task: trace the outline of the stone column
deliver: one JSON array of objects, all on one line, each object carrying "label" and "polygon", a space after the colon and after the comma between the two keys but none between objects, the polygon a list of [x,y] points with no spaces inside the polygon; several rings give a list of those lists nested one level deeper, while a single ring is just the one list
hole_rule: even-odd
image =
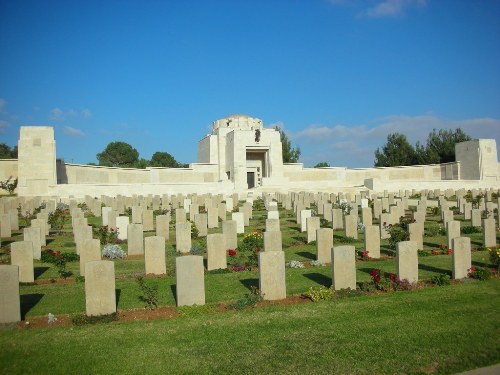
[{"label": "stone column", "polygon": [[129,224],[127,229],[128,233],[128,256],[140,255],[144,255],[144,245],[143,228],[143,224]]},{"label": "stone column", "polygon": [[316,231],[321,228],[320,227],[320,218],[318,217],[309,217],[306,219],[307,237],[307,243],[311,242],[316,241]]},{"label": "stone column", "polygon": [[327,228],[319,228],[316,233],[316,259],[324,264],[331,263],[331,253],[333,246],[333,229]]},{"label": "stone column", "polygon": [[466,278],[468,274],[468,271],[471,267],[471,242],[469,237],[456,237],[452,239],[452,275],[453,279],[459,279]]},{"label": "stone column", "polygon": [[208,271],[216,269],[223,269],[227,268],[227,253],[225,247],[224,235],[220,233],[210,234],[207,237],[207,269]]},{"label": "stone column", "polygon": [[189,255],[187,256],[180,256],[176,258],[176,290],[177,306],[205,305],[204,269],[202,256]]},{"label": "stone column", "polygon": [[405,241],[397,243],[396,256],[396,268],[399,281],[400,280],[407,280],[411,283],[418,282],[418,255],[417,246],[416,242],[412,241]]},{"label": "stone column", "polygon": [[225,250],[234,249],[238,248],[237,239],[237,225],[236,221],[232,220],[227,220],[222,223],[222,230],[224,237]]},{"label": "stone column", "polygon": [[167,242],[169,239],[169,228],[170,216],[168,215],[160,215],[156,216],[156,236],[158,236],[163,237]]},{"label": "stone column", "polygon": [[460,223],[459,221],[451,220],[452,221],[448,221],[446,225],[447,233],[448,249],[452,249],[452,239],[456,237],[460,237]]},{"label": "stone column", "polygon": [[34,283],[33,253],[33,246],[31,242],[25,241],[20,241],[11,243],[11,264],[19,267],[19,282],[30,283]]},{"label": "stone column", "polygon": [[355,246],[339,246],[333,248],[331,252],[332,262],[332,285],[335,290],[345,289],[349,288],[355,290],[356,288],[356,278],[355,255]]},{"label": "stone column", "polygon": [[365,251],[367,251],[370,258],[376,259],[380,258],[380,230],[379,226],[375,225],[365,225],[364,232],[364,243]]},{"label": "stone column", "polygon": [[183,253],[189,253],[191,250],[191,222],[182,222],[180,223],[176,223],[176,251]]},{"label": "stone column", "polygon": [[40,228],[32,227],[27,227],[29,228],[24,228],[23,232],[24,234],[24,241],[28,241],[32,243],[33,258],[39,260],[41,259],[41,253]]},{"label": "stone column", "polygon": [[162,275],[166,274],[165,244],[165,238],[160,236],[151,236],[145,238],[145,273],[147,274]]},{"label": "stone column", "polygon": [[482,220],[483,232],[483,246],[487,248],[490,247],[496,247],[496,238],[495,223],[495,219],[491,218],[489,219],[484,219]]},{"label": "stone column", "polygon": [[286,298],[285,262],[284,251],[267,251],[265,252],[260,252],[258,256],[259,270],[259,288],[265,300],[280,300]]},{"label": "stone column", "polygon": [[263,233],[264,245],[264,251],[282,251],[282,240],[281,231],[273,231],[267,232],[267,231]]},{"label": "stone column", "polygon": [[129,220],[128,216],[118,216],[116,219],[116,225],[118,233],[118,239],[123,240],[127,240],[128,238],[128,230]]},{"label": "stone column", "polygon": [[19,286],[19,267],[15,265],[0,265],[0,323],[2,324],[19,322],[21,319],[20,299]]},{"label": "stone column", "polygon": [[80,275],[85,277],[85,266],[87,262],[101,260],[101,250],[100,241],[97,239],[85,239],[82,243],[82,248],[80,252]]},{"label": "stone column", "polygon": [[113,261],[100,260],[86,263],[85,268],[85,285],[86,307],[86,316],[94,316],[111,314],[116,312],[115,274]]}]

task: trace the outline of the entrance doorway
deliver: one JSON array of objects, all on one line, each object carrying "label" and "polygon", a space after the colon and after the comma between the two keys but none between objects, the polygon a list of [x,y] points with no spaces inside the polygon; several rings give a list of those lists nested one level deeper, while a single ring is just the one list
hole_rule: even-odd
[{"label": "entrance doorway", "polygon": [[249,189],[254,188],[255,186],[255,172],[247,172],[247,184]]}]

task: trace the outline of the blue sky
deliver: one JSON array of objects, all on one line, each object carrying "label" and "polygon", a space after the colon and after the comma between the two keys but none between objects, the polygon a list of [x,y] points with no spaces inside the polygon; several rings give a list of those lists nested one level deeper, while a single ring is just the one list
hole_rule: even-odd
[{"label": "blue sky", "polygon": [[411,142],[424,141],[433,128],[461,128],[475,138],[495,138],[500,148],[500,1],[422,0],[283,0],[55,1],[0,1],[0,142],[15,145],[21,125],[51,125],[55,128],[58,157],[77,163],[96,162],[96,155],[111,141],[126,141],[137,149],[142,157],[149,159],[155,151],[166,151],[182,162],[196,162],[197,143],[209,131],[212,121],[234,113],[243,113],[263,119],[266,128],[279,124],[302,150],[301,161],[308,167],[325,160],[333,166],[368,167],[373,166],[374,150],[383,145],[389,132],[405,133]]}]

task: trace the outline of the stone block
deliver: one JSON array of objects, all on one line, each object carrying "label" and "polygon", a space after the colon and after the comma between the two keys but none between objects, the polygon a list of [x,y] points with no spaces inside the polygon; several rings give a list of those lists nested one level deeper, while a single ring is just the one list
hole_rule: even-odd
[{"label": "stone block", "polygon": [[331,251],[332,265],[331,263],[332,273],[332,285],[335,290],[345,289],[349,288],[355,290],[356,288],[356,278],[355,255],[355,246],[339,246],[333,248]]},{"label": "stone block", "polygon": [[181,253],[189,253],[191,249],[191,222],[181,222],[176,224],[176,250]]},{"label": "stone block", "polygon": [[166,274],[165,244],[165,238],[160,236],[149,236],[151,237],[146,237],[144,241],[145,245],[145,273],[147,274],[162,275]]},{"label": "stone block", "polygon": [[101,247],[99,239],[85,239],[83,241],[80,253],[80,275],[85,276],[85,266],[87,262],[101,260]]},{"label": "stone block", "polygon": [[10,215],[8,214],[1,214],[0,217],[0,237],[11,237],[12,235]]},{"label": "stone block", "polygon": [[281,231],[267,231],[263,233],[264,247],[264,251],[282,251],[282,238]]},{"label": "stone block", "polygon": [[129,224],[127,228],[127,232],[128,254],[129,256],[144,255],[144,246],[143,225],[141,224]]},{"label": "stone block", "polygon": [[118,216],[116,219],[116,226],[118,234],[118,239],[123,240],[127,240],[129,220],[128,216]]},{"label": "stone block", "polygon": [[176,210],[175,208],[176,219],[176,223],[183,223],[187,221],[186,216],[186,211],[182,208],[177,208]]},{"label": "stone block", "polygon": [[97,261],[87,262],[85,266],[85,286],[86,308],[86,316],[95,316],[111,314],[116,312],[115,270],[114,269],[114,261],[99,260]]},{"label": "stone block", "polygon": [[327,228],[321,228],[317,230],[316,237],[316,259],[324,264],[331,263],[331,257],[333,245],[333,229]]},{"label": "stone block", "polygon": [[259,288],[262,294],[264,300],[280,300],[286,298],[285,260],[285,256],[283,251],[267,251],[263,252],[260,252],[258,256],[259,272]]},{"label": "stone block", "polygon": [[0,265],[0,324],[14,323],[21,320],[20,298],[19,283],[19,267],[15,265]]},{"label": "stone block", "polygon": [[235,249],[238,247],[237,240],[237,225],[236,221],[232,220],[227,220],[222,223],[222,232],[224,236],[224,242],[225,250],[231,249]]},{"label": "stone block", "polygon": [[176,290],[177,306],[205,305],[204,269],[202,256],[188,255],[176,257]]},{"label": "stone block", "polygon": [[456,237],[460,237],[460,221],[459,221],[452,220],[447,222],[446,227],[447,233],[448,249],[452,249],[452,239]]},{"label": "stone block", "polygon": [[320,219],[317,215],[316,217],[310,217],[306,219],[307,237],[307,243],[311,242],[316,241],[316,231],[321,228],[320,227]]},{"label": "stone block", "polygon": [[332,209],[332,228],[333,230],[337,230],[344,229],[344,224],[343,213],[342,209],[338,208],[339,209],[336,208]]},{"label": "stone block", "polygon": [[468,277],[468,271],[471,267],[471,242],[469,237],[456,237],[452,239],[452,275],[453,279],[462,279]]},{"label": "stone block", "polygon": [[268,211],[267,216],[268,219],[275,219],[279,220],[280,216],[279,218],[279,211]]},{"label": "stone block", "polygon": [[152,231],[154,230],[153,211],[153,210],[144,209],[142,214],[142,218],[143,230],[146,231]]},{"label": "stone block", "polygon": [[307,229],[307,218],[311,217],[312,215],[312,211],[310,210],[301,210],[300,213],[300,218],[301,232],[305,232]]},{"label": "stone block", "polygon": [[232,215],[232,220],[236,222],[237,228],[237,233],[240,234],[240,233],[244,233],[244,213],[242,212],[233,212]]},{"label": "stone block", "polygon": [[34,227],[23,228],[24,240],[32,243],[33,258],[39,260],[41,259],[41,253],[40,228]]},{"label": "stone block", "polygon": [[218,228],[219,224],[218,217],[218,212],[217,208],[208,208],[207,210],[207,214],[208,228]]},{"label": "stone block", "polygon": [[344,225],[346,237],[348,237],[356,239],[358,238],[357,221],[358,216],[354,213],[352,213],[344,216]]},{"label": "stone block", "polygon": [[484,219],[482,220],[483,232],[483,246],[487,248],[492,247],[496,247],[496,238],[495,223],[495,219],[491,218],[489,219]]},{"label": "stone block", "polygon": [[266,219],[266,232],[273,231],[280,231],[280,220],[278,219]]},{"label": "stone block", "polygon": [[364,243],[365,251],[367,251],[370,258],[376,259],[380,258],[380,229],[378,225],[365,225],[364,232]]},{"label": "stone block", "polygon": [[143,223],[142,218],[143,208],[139,206],[132,206],[132,224],[141,224]]},{"label": "stone block", "polygon": [[167,242],[169,239],[169,233],[170,215],[159,215],[157,216],[156,217],[156,236],[158,236],[163,237]]},{"label": "stone block", "polygon": [[34,282],[33,252],[33,243],[26,241],[17,241],[10,244],[11,250],[11,264],[19,267],[19,282],[30,283]]},{"label": "stone block", "polygon": [[198,236],[201,237],[206,237],[208,233],[208,217],[206,213],[198,213],[200,214],[195,214],[194,221],[195,225],[198,230]]},{"label": "stone block", "polygon": [[223,269],[227,268],[227,252],[225,246],[224,235],[221,233],[214,234],[209,234],[207,237],[207,269],[208,271],[216,269]]},{"label": "stone block", "polygon": [[417,243],[413,241],[403,241],[396,244],[396,269],[399,280],[407,280],[411,283],[418,282],[418,254]]}]

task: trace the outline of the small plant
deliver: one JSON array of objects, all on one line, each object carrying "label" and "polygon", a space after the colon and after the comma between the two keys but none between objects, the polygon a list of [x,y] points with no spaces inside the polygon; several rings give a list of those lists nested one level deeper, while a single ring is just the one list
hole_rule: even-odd
[{"label": "small plant", "polygon": [[490,262],[498,269],[500,265],[500,248],[488,248],[487,251],[488,249],[490,260]]},{"label": "small plant", "polygon": [[257,287],[251,286],[250,292],[245,294],[244,296],[228,306],[229,308],[237,310],[241,310],[247,308],[254,308],[257,304],[259,302],[263,300],[263,295]]},{"label": "small plant", "polygon": [[468,271],[468,277],[470,278],[485,281],[483,280],[488,280],[492,277],[492,273],[488,268],[478,267],[471,267]]},{"label": "small plant", "polygon": [[199,231],[195,224],[195,223],[190,221],[191,225],[191,238],[194,239],[198,238],[199,236]]},{"label": "small plant", "polygon": [[480,233],[482,232],[482,228],[480,227],[469,226],[465,226],[460,229],[463,234],[467,234]]},{"label": "small plant", "polygon": [[205,251],[205,249],[201,246],[197,244],[193,244],[191,248],[190,253],[193,255],[203,255]]},{"label": "small plant", "polygon": [[139,296],[139,300],[145,303],[145,307],[146,307],[152,310],[158,307],[158,285],[149,285],[145,282],[144,277],[141,275],[136,277],[136,281],[138,284],[143,294]]},{"label": "small plant", "polygon": [[386,231],[390,236],[389,240],[389,244],[391,248],[395,249],[398,242],[407,241],[409,238],[409,224],[415,222],[415,220],[410,218],[400,218],[399,223],[395,224],[388,224],[384,223],[383,226]]},{"label": "small plant", "polygon": [[442,274],[431,277],[431,281],[432,283],[439,286],[450,285],[451,282],[450,277],[448,274]]},{"label": "small plant", "polygon": [[321,267],[325,265],[319,260],[313,260],[310,262],[311,266],[316,267]]},{"label": "small plant", "polygon": [[369,256],[369,251],[364,250],[360,250],[356,252],[360,260],[367,261],[371,259]]},{"label": "small plant", "polygon": [[365,294],[364,291],[356,289],[346,288],[345,289],[341,289],[336,291],[335,296],[337,298],[344,298],[357,297],[361,296]]},{"label": "small plant", "polygon": [[56,208],[56,210],[52,212],[49,213],[48,218],[48,222],[55,231],[60,234],[62,233],[64,226],[67,220],[67,216],[64,210],[59,208]]},{"label": "small plant", "polygon": [[311,286],[307,292],[303,294],[304,297],[309,299],[314,302],[327,300],[331,300],[332,299],[334,295],[334,291],[332,287],[328,288],[324,287],[325,286],[321,286],[316,288]]},{"label": "small plant", "polygon": [[426,256],[430,256],[429,252],[424,250],[418,250],[418,256],[424,257]]},{"label": "small plant", "polygon": [[5,190],[7,191],[9,195],[13,195],[14,192],[17,187],[18,183],[18,178],[16,178],[13,180],[12,181],[12,176],[5,181],[1,181],[0,184],[0,189]]},{"label": "small plant", "polygon": [[345,244],[354,243],[356,240],[354,238],[345,236],[339,236],[338,240],[340,243]]},{"label": "small plant", "polygon": [[102,256],[111,260],[118,259],[123,259],[127,257],[127,255],[118,244],[108,244],[106,245],[105,245],[103,250],[102,252]]},{"label": "small plant", "polygon": [[287,264],[289,268],[304,268],[304,264],[301,262],[296,260],[292,260]]},{"label": "small plant", "polygon": [[68,262],[75,261],[79,260],[79,256],[74,253],[62,253],[59,251],[55,252],[49,249],[45,250],[41,253],[41,261],[45,263],[50,263],[55,265],[57,269],[59,276],[65,279],[74,274],[70,271],[66,271],[66,266]]},{"label": "small plant", "polygon": [[98,238],[100,240],[100,244],[102,245],[109,244],[114,244],[117,242],[118,236],[118,232],[116,229],[110,228],[107,226],[98,226],[100,227],[95,227],[93,228],[93,232],[94,236]]}]

